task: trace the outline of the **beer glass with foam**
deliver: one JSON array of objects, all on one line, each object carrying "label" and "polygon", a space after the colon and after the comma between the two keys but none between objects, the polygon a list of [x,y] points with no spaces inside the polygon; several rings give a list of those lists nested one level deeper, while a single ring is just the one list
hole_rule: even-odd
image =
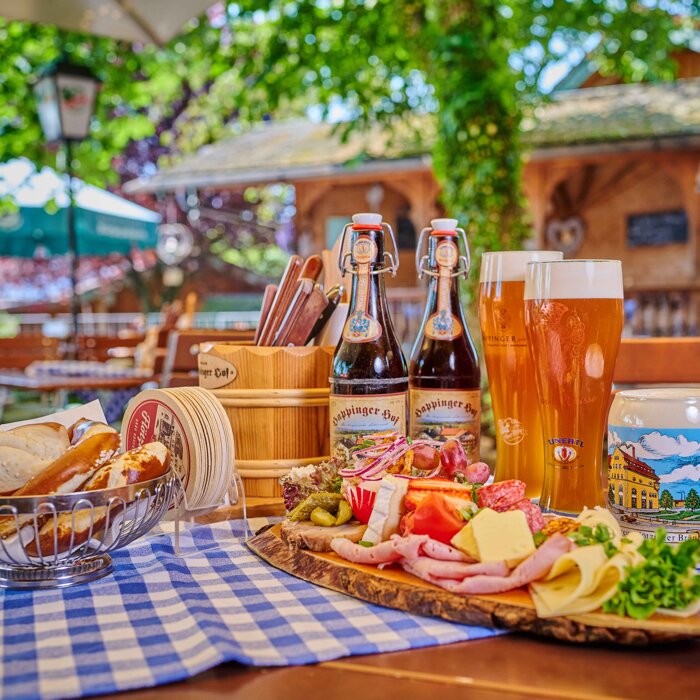
[{"label": "beer glass with foam", "polygon": [[527,263],[535,261],[562,260],[563,253],[556,251],[510,251],[484,253],[481,263],[479,313],[485,358],[495,422],[497,456],[495,478],[499,480],[520,479],[527,484],[527,497],[539,497],[542,489],[544,469],[543,440],[535,375],[525,329],[524,310],[524,291]]},{"label": "beer glass with foam", "polygon": [[577,513],[585,506],[605,505],[602,477],[602,446],[615,362],[623,325],[623,286],[620,260],[563,260],[529,263],[525,283],[525,323],[533,361],[543,427],[545,472],[540,504],[544,509],[564,513]]}]

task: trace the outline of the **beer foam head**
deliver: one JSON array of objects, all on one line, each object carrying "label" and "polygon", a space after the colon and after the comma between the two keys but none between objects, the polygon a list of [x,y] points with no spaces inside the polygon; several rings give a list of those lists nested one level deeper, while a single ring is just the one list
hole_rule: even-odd
[{"label": "beer foam head", "polygon": [[623,299],[623,284],[620,260],[583,260],[579,259],[528,263],[525,285],[524,299]]},{"label": "beer foam head", "polygon": [[480,279],[480,283],[501,281],[505,282],[524,281],[526,276],[527,263],[535,261],[563,260],[563,253],[559,251],[499,251],[483,253],[482,257]]}]

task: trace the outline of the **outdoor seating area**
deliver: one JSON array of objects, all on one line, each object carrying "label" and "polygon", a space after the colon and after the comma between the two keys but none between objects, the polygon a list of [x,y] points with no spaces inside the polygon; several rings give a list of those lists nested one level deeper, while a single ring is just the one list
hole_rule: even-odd
[{"label": "outdoor seating area", "polygon": [[594,700],[696,700],[700,684],[700,9],[695,2],[396,1],[0,0],[0,699],[43,700],[101,697],[307,700],[314,697]]}]

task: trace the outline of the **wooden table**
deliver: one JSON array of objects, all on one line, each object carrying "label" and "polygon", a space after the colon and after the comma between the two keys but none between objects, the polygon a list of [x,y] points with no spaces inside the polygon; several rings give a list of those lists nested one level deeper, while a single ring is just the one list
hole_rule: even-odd
[{"label": "wooden table", "polygon": [[220,666],[187,681],[117,696],[146,700],[163,700],[173,697],[197,700],[220,698],[262,700],[269,698],[288,700],[392,700],[457,700],[531,700],[536,697],[551,700],[619,700],[632,698],[642,700],[696,700],[700,695],[700,643],[689,643],[653,648],[582,647],[518,635],[500,637],[396,653],[352,657],[311,666],[255,669],[231,663]]},{"label": "wooden table", "polygon": [[92,377],[49,375],[29,376],[21,371],[0,371],[0,387],[42,392],[91,390],[117,390],[137,388],[152,380],[151,376],[135,375],[130,375],[115,377]]},{"label": "wooden table", "polygon": [[[632,698],[642,700],[697,700],[700,696],[700,641],[645,648],[573,645],[524,635],[509,634],[500,637],[393,653],[351,657],[310,666],[275,668],[253,668],[234,663],[225,664],[186,681],[111,697],[145,700],[166,700],[171,697],[197,700],[223,698],[263,700],[271,697],[287,700],[436,700],[498,700],[531,700],[538,697],[547,700],[619,700]],[[282,508],[279,499],[248,498],[248,516],[277,514]],[[240,516],[240,507],[234,506],[197,518],[198,522],[211,522]]]}]

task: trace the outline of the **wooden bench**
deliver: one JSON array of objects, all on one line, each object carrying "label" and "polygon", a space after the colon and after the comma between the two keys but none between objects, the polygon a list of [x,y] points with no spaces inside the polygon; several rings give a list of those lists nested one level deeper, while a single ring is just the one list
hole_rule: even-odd
[{"label": "wooden bench", "polygon": [[112,351],[117,348],[134,348],[144,340],[144,336],[136,334],[123,337],[117,336],[79,336],[76,340],[77,356],[80,360],[104,362],[113,357]]},{"label": "wooden bench", "polygon": [[14,338],[0,338],[0,369],[24,369],[33,362],[38,361],[56,360],[61,358],[61,340],[57,338],[51,338],[43,336],[27,335],[20,335]]}]

